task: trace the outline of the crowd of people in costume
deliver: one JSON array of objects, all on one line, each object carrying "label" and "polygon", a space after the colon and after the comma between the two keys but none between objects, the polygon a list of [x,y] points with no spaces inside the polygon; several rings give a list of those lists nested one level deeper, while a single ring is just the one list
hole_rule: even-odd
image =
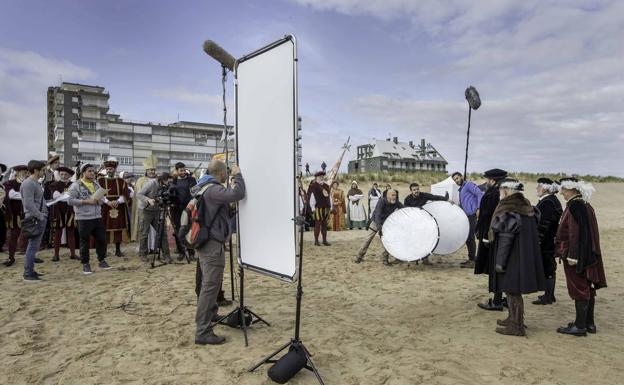
[{"label": "crowd of people in costume", "polygon": [[[112,158],[99,165],[81,164],[73,168],[61,165],[58,156],[51,155],[47,161],[32,160],[25,165],[16,165],[10,168],[0,163],[0,252],[7,248],[8,257],[3,264],[8,268],[15,264],[17,254],[24,253],[23,279],[27,282],[39,282],[41,275],[35,269],[35,264],[45,262],[36,255],[41,248],[53,249],[52,263],[60,263],[63,245],[69,250],[68,259],[80,261],[83,274],[91,274],[90,251],[95,247],[99,270],[109,270],[108,245],[114,245],[114,256],[124,257],[123,244],[138,240],[138,256],[147,263],[150,252],[158,249],[166,263],[172,263],[167,233],[162,231],[165,222],[171,222],[174,235],[180,226],[180,216],[195,192],[210,184],[223,184],[225,176],[222,164],[211,163],[219,178],[205,174],[197,181],[183,163],[176,163],[174,171],[157,174],[157,158],[149,157],[144,164],[145,174],[136,180],[132,173],[117,173],[118,162]],[[523,295],[542,292],[532,303],[536,305],[550,305],[556,302],[555,292],[558,261],[562,264],[569,296],[575,301],[576,319],[560,327],[558,333],[581,336],[597,332],[595,318],[596,290],[607,287],[596,215],[589,201],[595,189],[589,184],[574,178],[566,178],[556,181],[546,178],[538,178],[536,190],[539,200],[534,207],[524,195],[524,184],[509,177],[506,171],[492,168],[483,174],[486,182],[480,187],[457,172],[451,175],[459,189],[459,204],[468,218],[467,258],[459,267],[473,269],[475,275],[487,275],[490,298],[477,306],[486,311],[501,311],[508,307],[508,317],[497,321],[496,333],[521,336],[526,334]],[[361,263],[375,237],[382,234],[383,223],[393,212],[404,207],[421,207],[429,201],[450,199],[448,195],[442,196],[421,192],[418,183],[410,184],[410,192],[401,203],[398,192],[388,183],[382,192],[376,183],[365,195],[354,180],[345,195],[338,182],[326,183],[326,171],[318,171],[306,190],[300,185],[302,214],[307,215],[314,226],[314,244],[329,246],[328,230],[367,229],[366,237],[355,257],[355,263]],[[209,297],[202,297],[202,308],[215,314],[214,305],[227,303],[221,289],[222,269],[214,270],[208,262],[198,265],[199,289],[210,291]],[[244,194],[243,178],[234,176],[233,189],[219,190],[227,202],[240,200]],[[212,213],[220,217],[219,243],[223,246],[231,233],[231,213]],[[178,260],[195,258],[193,251],[188,249],[174,236]],[[211,317],[198,319],[198,334],[201,342],[210,329]],[[383,265],[392,266],[389,253],[384,249],[382,259]],[[161,194],[166,189],[173,197],[169,203],[163,203]],[[567,204],[563,208],[556,195],[559,191]],[[222,259],[222,251],[215,249],[210,252]],[[167,216],[162,215],[163,205],[167,205]]]},{"label": "crowd of people in costume", "polygon": [[[468,218],[467,258],[459,267],[472,269],[476,275],[488,275],[488,290],[493,296],[483,303],[478,303],[479,308],[490,311],[501,311],[508,307],[508,318],[497,320],[496,333],[520,336],[526,335],[523,294],[544,292],[531,302],[536,305],[549,305],[556,302],[555,291],[557,259],[563,266],[569,296],[575,301],[576,315],[575,320],[557,329],[559,333],[581,336],[597,332],[594,314],[596,290],[607,286],[600,246],[598,226],[594,210],[589,202],[594,189],[592,185],[571,177],[556,181],[546,178],[537,179],[536,193],[540,201],[534,207],[524,195],[524,184],[509,177],[505,170],[491,169],[482,174],[486,182],[479,186],[456,171],[451,176],[459,188],[459,204]],[[367,195],[367,201],[357,182],[353,181],[346,195],[336,180],[329,186],[325,181],[325,171],[318,171],[306,192],[300,192],[307,204],[305,212],[314,223],[314,245],[330,245],[327,236],[328,228],[338,231],[346,229],[367,229],[367,235],[355,258],[355,263],[361,263],[376,235],[382,236],[382,228],[385,221],[393,212],[404,207],[421,207],[429,201],[448,200],[450,196],[438,196],[420,191],[418,183],[410,184],[410,193],[401,204],[398,192],[388,183],[382,193],[375,182]],[[389,253],[383,248],[382,263],[387,266],[392,265]],[[558,191],[567,203],[564,209],[556,195]],[[426,256],[421,262],[426,265],[431,264]]]}]

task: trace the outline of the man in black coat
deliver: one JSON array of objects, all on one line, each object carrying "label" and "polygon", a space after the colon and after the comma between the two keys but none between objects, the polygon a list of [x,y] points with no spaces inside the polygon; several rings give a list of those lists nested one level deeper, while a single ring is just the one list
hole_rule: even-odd
[{"label": "man in black coat", "polygon": [[186,250],[177,235],[180,228],[181,215],[192,198],[191,192],[191,188],[198,184],[197,183],[196,179],[188,172],[184,163],[179,162],[175,164],[176,176],[172,183],[175,188],[174,206],[171,211],[171,215],[173,222],[176,245],[178,256],[177,258],[179,262],[186,257],[187,252],[193,256],[193,250]]},{"label": "man in black coat", "polygon": [[493,276],[493,287],[495,292],[505,292],[508,301],[509,315],[506,320],[498,320],[497,324],[501,326],[496,329],[497,333],[506,335],[525,336],[523,294],[533,293],[544,289],[545,280],[540,250],[539,246],[537,224],[539,220],[539,213],[522,194],[523,184],[514,179],[506,178],[499,183],[500,191],[500,201],[494,213],[488,239],[491,240],[492,258],[495,270]]},{"label": "man in black coat", "polygon": [[538,178],[536,190],[540,200],[536,206],[540,213],[540,219],[538,225],[539,241],[546,282],[546,286],[544,295],[540,295],[537,300],[531,303],[538,305],[547,305],[557,301],[554,295],[555,288],[557,262],[555,260],[555,237],[557,232],[559,221],[563,211],[561,203],[555,194],[559,189],[557,183],[547,178]]},{"label": "man in black coat", "polygon": [[488,188],[482,198],[477,213],[477,220],[475,233],[479,243],[475,263],[474,274],[487,274],[489,277],[489,291],[494,293],[494,297],[485,303],[479,303],[478,306],[485,310],[490,310],[503,311],[503,300],[501,292],[496,292],[493,288],[493,281],[494,267],[491,263],[491,252],[490,245],[491,241],[488,237],[493,214],[499,202],[500,196],[498,188],[498,182],[507,176],[507,172],[497,168],[486,171],[484,174]]}]

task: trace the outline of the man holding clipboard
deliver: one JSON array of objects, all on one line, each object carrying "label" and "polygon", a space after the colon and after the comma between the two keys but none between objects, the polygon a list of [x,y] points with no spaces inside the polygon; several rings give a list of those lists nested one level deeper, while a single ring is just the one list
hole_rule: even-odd
[{"label": "man holding clipboard", "polygon": [[80,257],[83,268],[83,273],[86,275],[92,273],[89,261],[89,245],[90,237],[93,236],[95,240],[96,252],[99,263],[98,266],[100,269],[107,270],[111,268],[105,260],[107,252],[106,231],[102,218],[102,213],[101,206],[104,202],[104,198],[107,194],[107,190],[100,187],[95,179],[96,174],[94,166],[90,164],[84,164],[81,169],[81,173],[82,177],[71,185],[68,191],[69,197],[68,204],[74,207],[74,211],[79,233],[80,253]]}]

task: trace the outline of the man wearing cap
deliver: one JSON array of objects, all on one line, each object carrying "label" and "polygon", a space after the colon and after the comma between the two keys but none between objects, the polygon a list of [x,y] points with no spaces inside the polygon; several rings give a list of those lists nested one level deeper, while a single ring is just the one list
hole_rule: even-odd
[{"label": "man wearing cap", "polygon": [[555,287],[557,265],[554,257],[555,251],[555,236],[557,232],[559,221],[563,210],[560,202],[555,194],[558,190],[558,184],[548,178],[538,178],[536,191],[539,198],[539,202],[536,206],[540,213],[540,217],[538,225],[539,239],[540,247],[546,282],[545,294],[541,295],[532,303],[538,305],[548,305],[557,301],[554,295]]},{"label": "man wearing cap", "polygon": [[[175,232],[174,235],[178,256],[178,260],[184,260],[187,251],[183,246],[178,237],[178,232],[180,228],[180,222],[183,211],[192,198],[191,192],[191,188],[197,184],[196,179],[187,172],[186,165],[182,162],[178,162],[175,164],[176,176],[173,181],[173,185],[175,186],[175,206],[172,208],[171,215]],[[190,250],[187,252],[191,253],[194,251]]]},{"label": "man wearing cap", "polygon": [[326,173],[323,171],[318,171],[315,175],[315,179],[310,185],[308,189],[307,194],[309,204],[315,224],[314,233],[315,243],[316,247],[321,245],[318,239],[320,234],[322,234],[323,241],[323,245],[328,246],[332,245],[327,240],[327,223],[332,206],[332,203],[330,197],[330,186],[324,181]]},{"label": "man wearing cap", "polygon": [[58,180],[56,173],[60,165],[60,156],[54,153],[49,154],[47,164],[45,169],[43,178],[42,185],[45,188],[48,184]]},{"label": "man wearing cap", "polygon": [[23,245],[23,240],[20,236],[21,232],[21,222],[24,218],[24,214],[20,189],[21,185],[29,175],[28,169],[26,165],[13,166],[14,175],[14,179],[9,179],[4,185],[6,195],[4,200],[6,225],[7,227],[7,240],[9,257],[4,263],[5,266],[11,266],[15,261],[15,254],[19,243]]},{"label": "man wearing cap", "polygon": [[121,242],[128,242],[128,228],[126,212],[127,212],[127,200],[129,200],[129,193],[128,188],[124,179],[115,176],[118,163],[117,159],[113,158],[109,158],[104,164],[106,175],[102,177],[98,178],[98,184],[108,192],[104,200],[105,205],[102,208],[102,215],[107,233],[107,243],[115,243],[115,254],[118,258],[123,256],[121,249]]},{"label": "man wearing cap", "polygon": [[517,180],[509,178],[505,178],[498,183],[500,191],[500,201],[493,214],[488,237],[490,241],[491,257],[494,273],[490,275],[493,284],[492,291],[497,293],[505,292],[508,302],[509,316],[503,320],[497,320],[497,324],[502,327],[495,328],[497,333],[506,335],[521,336],[525,335],[523,294],[533,293],[544,289],[545,280],[539,246],[537,225],[539,213],[522,194],[523,184]]},{"label": "man wearing cap", "polygon": [[589,203],[592,194],[595,190],[592,185],[574,178],[562,178],[560,182],[562,195],[567,202],[557,231],[555,249],[555,257],[562,259],[569,296],[575,301],[576,317],[574,321],[557,329],[559,333],[577,336],[584,336],[588,333],[597,333],[594,316],[596,290],[607,286],[600,245],[598,225],[594,209]]},{"label": "man wearing cap", "polygon": [[503,311],[503,305],[502,292],[496,292],[493,282],[494,266],[490,247],[491,239],[488,238],[493,214],[500,200],[500,195],[498,187],[498,182],[507,176],[507,172],[503,170],[495,168],[487,171],[483,175],[486,179],[487,189],[482,198],[477,212],[476,235],[479,242],[475,263],[474,274],[487,274],[489,277],[488,283],[489,291],[494,293],[494,298],[489,300],[485,303],[479,303],[478,306],[485,310],[492,310]]},{"label": "man wearing cap", "polygon": [[476,251],[475,230],[477,221],[477,213],[484,193],[474,182],[465,180],[463,175],[459,172],[454,172],[451,177],[459,187],[460,206],[465,213],[469,221],[469,231],[466,243],[468,254],[468,259],[465,261],[460,263],[460,268],[474,268],[475,265]]},{"label": "man wearing cap", "polygon": [[79,234],[80,252],[80,256],[83,267],[83,274],[87,275],[92,274],[89,251],[90,241],[90,236],[94,237],[99,269],[106,270],[111,268],[106,261],[107,244],[106,237],[106,230],[103,223],[101,205],[104,204],[104,198],[98,199],[92,197],[101,188],[97,182],[95,176],[95,169],[93,165],[89,164],[84,164],[81,168],[81,178],[72,184],[68,191],[69,197],[68,204],[73,206]]},{"label": "man wearing cap", "polygon": [[[75,252],[76,244],[75,234],[76,230],[75,225],[74,211],[72,207],[68,205],[67,200],[63,200],[53,204],[50,208],[50,218],[51,228],[53,232],[53,240],[54,254],[52,261],[57,262],[60,260],[59,253],[64,232],[67,245],[70,251],[70,259],[74,260],[78,259]],[[70,179],[74,174],[73,170],[67,167],[61,166],[57,170],[60,180],[48,184],[45,188],[45,194],[46,200],[51,200],[56,199],[67,193],[72,183]]]}]

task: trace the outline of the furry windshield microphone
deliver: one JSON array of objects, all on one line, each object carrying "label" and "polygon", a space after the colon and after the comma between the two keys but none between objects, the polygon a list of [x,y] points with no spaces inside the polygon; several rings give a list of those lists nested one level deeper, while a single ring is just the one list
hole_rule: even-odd
[{"label": "furry windshield microphone", "polygon": [[472,109],[476,110],[481,106],[481,102],[478,91],[472,86],[470,86],[466,89],[465,93],[465,97],[469,104]]},{"label": "furry windshield microphone", "polygon": [[232,71],[234,70],[234,65],[235,61],[234,57],[217,44],[210,40],[206,40],[203,45],[203,49],[206,53],[217,61],[223,66],[227,68]]}]

